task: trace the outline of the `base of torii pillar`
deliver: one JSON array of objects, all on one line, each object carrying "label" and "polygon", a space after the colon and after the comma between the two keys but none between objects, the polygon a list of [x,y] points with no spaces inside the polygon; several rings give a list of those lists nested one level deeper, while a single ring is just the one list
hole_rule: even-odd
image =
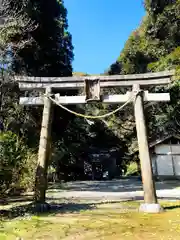
[{"label": "base of torii pillar", "polygon": [[164,210],[160,204],[158,203],[142,203],[141,205],[140,203],[139,212],[148,213],[160,213],[164,211]]}]

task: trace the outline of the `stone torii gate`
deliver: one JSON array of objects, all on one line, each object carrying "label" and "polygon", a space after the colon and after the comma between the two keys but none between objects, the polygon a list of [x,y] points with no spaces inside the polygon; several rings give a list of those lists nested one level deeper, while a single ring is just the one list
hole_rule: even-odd
[{"label": "stone torii gate", "polygon": [[[36,178],[36,182],[35,199],[37,203],[44,204],[45,202],[45,195],[47,187],[47,162],[48,164],[50,142],[49,138],[51,130],[51,116],[52,96],[54,95],[56,103],[61,105],[76,104],[85,104],[91,102],[97,102],[97,101],[108,104],[113,104],[124,103],[130,100],[134,105],[135,118],[136,122],[137,136],[139,148],[141,167],[142,178],[144,194],[144,202],[140,207],[140,211],[149,212],[159,212],[163,208],[158,204],[152,170],[152,165],[149,151],[144,112],[144,102],[152,102],[169,101],[170,97],[169,93],[150,93],[144,89],[150,86],[165,85],[170,84],[175,71],[165,71],[163,72],[127,75],[95,76],[85,76],[81,77],[77,76],[69,77],[38,77],[16,76],[14,81],[18,82],[20,90],[32,90],[36,89],[45,94],[44,96],[34,97],[20,97],[20,104],[25,105],[44,105],[42,123],[39,146],[38,160],[38,164]],[[125,94],[105,95],[101,95],[100,88],[110,88],[112,87],[131,87],[132,91]],[[57,90],[80,89],[85,88],[85,95],[69,96],[61,96],[58,94],[53,94],[53,90]],[[134,99],[130,98],[134,94]]]}]

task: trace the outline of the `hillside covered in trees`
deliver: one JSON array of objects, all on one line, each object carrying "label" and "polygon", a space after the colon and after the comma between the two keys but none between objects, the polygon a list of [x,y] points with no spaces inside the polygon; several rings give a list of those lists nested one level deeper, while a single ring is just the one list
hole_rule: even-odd
[{"label": "hillside covered in trees", "polygon": [[[18,99],[21,94],[17,86],[12,80],[12,76],[16,74],[31,76],[56,76],[89,75],[81,72],[73,72],[72,63],[74,56],[72,38],[68,30],[67,11],[64,6],[63,0],[32,1],[10,0],[5,0],[2,5],[1,12],[2,19],[6,20],[0,31],[1,70],[0,101],[0,160],[0,193],[11,192],[15,188],[32,189],[34,185],[34,178],[37,160],[37,155],[42,111],[42,107],[23,107],[18,105]],[[155,88],[150,91],[171,91],[171,102],[166,104],[160,103],[145,107],[149,136],[151,140],[162,134],[173,132],[179,132],[180,120],[180,86],[179,82],[180,68],[180,0],[144,0],[146,14],[137,30],[132,33],[127,41],[116,62],[112,64],[104,74],[127,74],[152,72],[172,69],[176,69],[176,79],[171,86],[165,88]],[[91,121],[72,115],[58,107],[54,106],[52,116],[53,120],[52,127],[52,158],[50,164],[52,171],[58,170],[59,177],[67,180],[72,173],[76,179],[84,177],[83,160],[88,159],[88,155],[95,147],[104,150],[114,147],[118,149],[117,154],[120,161],[119,165],[122,169],[127,163],[131,154],[137,149],[136,133],[133,110],[133,106],[130,105],[109,118]],[[94,104],[85,106],[70,106],[70,108],[82,113],[98,115],[111,111],[118,106]],[[112,89],[111,92],[125,92],[127,89]],[[36,96],[37,92],[33,91],[24,95]],[[74,94],[77,92],[69,92],[66,94]]]},{"label": "hillside covered in trees", "polygon": [[[174,0],[162,1],[156,0],[147,0],[144,2],[146,13],[140,25],[129,37],[116,62],[111,65],[105,74],[126,74],[154,72],[173,69],[176,69],[176,81],[174,81],[172,85],[165,88],[159,87],[155,89],[151,89],[151,91],[170,91],[171,95],[171,100],[168,104],[160,103],[156,104],[145,109],[148,123],[148,129],[150,140],[156,138],[160,135],[174,132],[179,134],[180,118],[179,112],[180,108],[179,102],[180,92],[179,84],[180,70],[180,0]],[[127,128],[131,124],[131,128],[126,133],[131,135],[134,131],[133,137],[128,138],[130,139],[129,144],[132,153],[137,146],[135,138],[136,135],[134,125],[131,121],[133,121],[133,109],[131,109],[132,117],[128,116],[131,120],[125,118],[123,122]],[[118,128],[118,123],[114,123],[114,128]]]}]

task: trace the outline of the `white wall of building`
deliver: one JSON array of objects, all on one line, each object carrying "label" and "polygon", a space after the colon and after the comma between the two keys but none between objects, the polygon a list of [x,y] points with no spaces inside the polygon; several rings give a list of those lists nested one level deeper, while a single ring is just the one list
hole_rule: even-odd
[{"label": "white wall of building", "polygon": [[180,177],[180,144],[160,144],[154,147],[154,153],[152,156],[152,162],[153,174],[159,176],[173,176]]}]

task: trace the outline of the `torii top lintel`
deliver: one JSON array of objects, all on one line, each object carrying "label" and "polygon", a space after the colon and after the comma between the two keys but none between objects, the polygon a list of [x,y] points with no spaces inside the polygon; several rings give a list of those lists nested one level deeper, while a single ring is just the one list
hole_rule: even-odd
[{"label": "torii top lintel", "polygon": [[175,74],[175,73],[174,69],[170,71],[165,71],[153,73],[136,74],[126,75],[118,75],[102,76],[104,75],[98,76],[84,76],[62,77],[37,77],[19,76],[15,76],[15,81],[19,83],[20,90],[21,89],[43,89],[48,87],[60,89],[76,89],[81,88],[85,86],[85,80],[89,80],[89,81],[97,79],[100,81],[100,87],[104,88],[111,87],[122,87],[131,86],[135,84],[139,84],[140,86],[157,85],[164,85],[168,84],[172,82],[172,79]]}]

